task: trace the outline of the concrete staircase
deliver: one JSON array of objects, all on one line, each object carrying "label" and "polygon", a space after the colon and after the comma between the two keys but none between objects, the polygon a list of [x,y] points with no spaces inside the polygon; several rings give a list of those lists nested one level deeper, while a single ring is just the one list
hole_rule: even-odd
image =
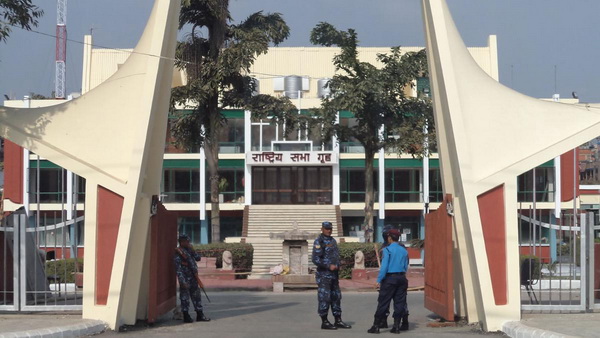
[{"label": "concrete staircase", "polygon": [[[282,263],[282,240],[271,239],[270,234],[292,231],[296,222],[297,230],[313,233],[320,233],[322,221],[330,221],[333,225],[333,236],[338,237],[338,219],[335,206],[329,205],[251,205],[244,223],[247,224],[244,234],[247,243],[252,244],[254,248],[252,273],[251,278],[270,278],[269,269],[274,266]],[[309,243],[309,251],[312,250],[312,243]]]}]

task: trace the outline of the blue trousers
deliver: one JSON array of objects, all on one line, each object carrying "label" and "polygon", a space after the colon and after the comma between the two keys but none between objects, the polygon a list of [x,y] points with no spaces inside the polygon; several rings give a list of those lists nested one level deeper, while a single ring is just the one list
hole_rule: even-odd
[{"label": "blue trousers", "polygon": [[406,299],[407,295],[408,282],[405,274],[392,274],[386,276],[381,283],[378,299],[378,304],[375,317],[380,319],[386,317],[386,314],[389,310],[391,301],[394,300],[394,306],[393,319],[400,319],[408,312]]},{"label": "blue trousers", "polygon": [[201,291],[195,278],[193,279],[187,279],[186,283],[190,286],[186,289],[185,289],[180,286],[180,296],[181,308],[182,312],[188,312],[189,310],[190,302],[190,298],[194,307],[195,311],[203,311],[203,307],[201,301]]},{"label": "blue trousers", "polygon": [[339,285],[339,279],[335,275],[328,273],[323,274],[318,272],[316,275],[316,279],[318,286],[318,313],[321,317],[329,315],[328,314],[330,306],[334,316],[341,316],[341,299],[342,297]]}]

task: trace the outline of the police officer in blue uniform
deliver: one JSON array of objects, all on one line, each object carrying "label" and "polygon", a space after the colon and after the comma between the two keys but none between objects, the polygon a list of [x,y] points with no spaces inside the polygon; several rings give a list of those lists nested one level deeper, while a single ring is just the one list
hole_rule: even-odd
[{"label": "police officer in blue uniform", "polygon": [[[393,229],[397,229],[392,225],[388,224],[384,226],[382,233],[383,242],[380,251],[380,256],[383,256],[383,252],[386,247],[390,245],[387,239],[388,239],[389,231]],[[379,326],[379,328],[388,328],[387,319],[390,313],[388,306],[385,313]],[[406,327],[408,330],[408,317],[409,315],[408,306],[406,303],[406,312],[402,319],[402,323],[401,327]],[[406,248],[404,244],[400,242],[398,242],[399,245]]]},{"label": "police officer in blue uniform", "polygon": [[383,258],[379,274],[377,279],[377,283],[380,288],[376,313],[375,313],[373,326],[366,332],[371,333],[379,333],[380,326],[382,319],[389,307],[392,300],[394,301],[394,324],[390,332],[395,334],[408,329],[408,322],[404,321],[401,326],[401,320],[407,313],[406,301],[408,282],[406,276],[406,272],[408,268],[408,251],[398,243],[400,235],[398,229],[393,229],[388,232],[388,236],[387,240],[389,244],[383,251]]},{"label": "police officer in blue uniform", "polygon": [[[352,327],[341,320],[341,291],[339,285],[339,275],[340,257],[336,241],[332,236],[332,223],[326,221],[322,223],[321,233],[314,243],[312,257],[312,262],[317,266],[316,281],[318,285],[318,313],[322,320],[321,329],[334,330],[341,328],[348,329]],[[333,325],[328,319],[328,314],[330,306],[335,319]]]},{"label": "police officer in blue uniform", "polygon": [[201,257],[193,248],[190,242],[190,238],[185,234],[179,234],[179,245],[174,256],[174,260],[176,272],[180,287],[180,295],[181,307],[183,315],[183,321],[186,323],[194,322],[189,314],[189,303],[190,297],[197,314],[196,321],[211,321],[203,313],[203,307],[201,301],[201,292],[199,282],[197,278],[198,270],[196,262],[200,261]]}]

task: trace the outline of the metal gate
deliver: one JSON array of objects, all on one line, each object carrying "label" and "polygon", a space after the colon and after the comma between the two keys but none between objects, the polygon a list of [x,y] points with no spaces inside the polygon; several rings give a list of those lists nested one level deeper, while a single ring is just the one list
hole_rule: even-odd
[{"label": "metal gate", "polygon": [[554,218],[551,211],[530,209],[526,210],[519,210],[519,216],[521,291],[522,309],[528,311],[584,311],[596,309],[600,309],[600,288],[598,275],[600,271],[596,262],[600,253],[600,244],[594,244],[594,233],[596,228],[593,214],[579,211],[564,214],[558,219]]},{"label": "metal gate", "polygon": [[[70,221],[65,221],[63,217],[51,217],[50,222],[46,224],[46,216],[43,224],[39,216],[28,218],[23,208],[2,219],[0,230],[0,271],[2,275],[0,279],[0,310],[9,311],[55,311],[80,310],[82,302],[82,270],[77,247],[78,229],[82,228],[83,216]],[[56,219],[63,221],[56,223]],[[59,211],[61,215],[65,212]]]},{"label": "metal gate", "polygon": [[452,223],[452,195],[447,194],[444,200],[436,211],[430,213],[425,216],[425,224],[426,228],[425,235],[425,307],[431,311],[450,321],[454,321],[455,307],[454,309],[453,278]]}]

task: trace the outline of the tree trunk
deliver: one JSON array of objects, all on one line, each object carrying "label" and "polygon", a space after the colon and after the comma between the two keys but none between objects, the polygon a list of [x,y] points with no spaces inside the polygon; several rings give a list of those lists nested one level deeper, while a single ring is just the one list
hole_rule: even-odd
[{"label": "tree trunk", "polygon": [[208,168],[210,187],[210,196],[211,208],[210,212],[211,228],[211,242],[220,242],[220,208],[218,195],[219,195],[218,185],[220,177],[219,174],[218,153],[219,147],[218,139],[213,139],[211,135],[210,141],[206,140],[204,146]]},{"label": "tree trunk", "polygon": [[[219,168],[218,161],[219,143],[218,136],[220,128],[220,112],[218,104],[219,96],[219,89],[214,87],[212,94],[208,100],[207,112],[209,115],[209,123],[208,136],[205,140],[205,150],[210,177],[211,205],[211,231],[212,235],[211,242],[220,242],[220,208],[218,196],[219,192],[218,186],[219,182]],[[224,44],[227,27],[228,11],[229,0],[220,0],[218,6],[215,10],[215,20],[208,26],[209,34],[209,57],[213,62],[218,63],[218,59]]]},{"label": "tree trunk", "polygon": [[365,148],[365,214],[365,218],[363,224],[365,225],[364,229],[365,233],[365,242],[372,242],[373,228],[373,218],[374,196],[373,174],[374,170],[373,164],[374,156],[374,152],[366,147]]}]

